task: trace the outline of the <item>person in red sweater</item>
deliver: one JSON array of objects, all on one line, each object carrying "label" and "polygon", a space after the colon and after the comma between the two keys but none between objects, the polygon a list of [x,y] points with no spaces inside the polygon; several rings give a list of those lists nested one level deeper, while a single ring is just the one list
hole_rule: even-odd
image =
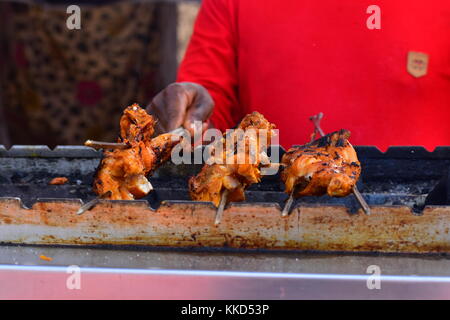
[{"label": "person in red sweater", "polygon": [[378,0],[371,2],[360,0],[345,1],[329,0],[204,0],[196,21],[193,35],[179,70],[177,82],[170,85],[155,97],[147,110],[159,118],[161,131],[169,131],[181,125],[189,128],[194,120],[211,120],[212,125],[222,130],[234,127],[244,115],[252,111],[259,111],[279,127],[281,144],[286,147],[308,142],[313,128],[309,120],[311,115],[323,112],[322,127],[326,133],[343,128],[352,131],[351,142],[356,145],[375,145],[383,150],[392,145],[421,145],[432,151],[436,146],[450,145],[450,0]]}]

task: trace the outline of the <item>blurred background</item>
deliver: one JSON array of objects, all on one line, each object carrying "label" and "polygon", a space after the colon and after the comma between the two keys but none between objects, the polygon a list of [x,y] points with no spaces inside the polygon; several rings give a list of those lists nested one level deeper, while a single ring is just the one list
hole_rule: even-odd
[{"label": "blurred background", "polygon": [[[175,80],[178,65],[184,54],[200,4],[200,1],[107,0],[85,1],[0,0],[0,143],[8,146],[15,144],[72,145],[80,145],[87,139],[115,141],[119,130],[119,118],[123,109],[135,101],[145,107],[156,93]],[[81,30],[69,30],[65,24],[70,14],[66,13],[68,5],[79,5],[81,12]]]}]

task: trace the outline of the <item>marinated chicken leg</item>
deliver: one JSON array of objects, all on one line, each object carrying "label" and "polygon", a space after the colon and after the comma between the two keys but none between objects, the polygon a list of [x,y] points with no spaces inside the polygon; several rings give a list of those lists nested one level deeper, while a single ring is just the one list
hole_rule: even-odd
[{"label": "marinated chicken leg", "polygon": [[274,134],[275,125],[271,124],[265,117],[256,111],[243,118],[237,129],[241,129],[241,132],[234,130],[231,134],[225,135],[222,139],[222,145],[233,146],[220,150],[214,149],[210,160],[212,164],[206,164],[197,176],[193,177],[189,180],[189,185],[190,195],[193,200],[213,202],[216,207],[219,205],[224,190],[228,190],[227,195],[227,202],[235,202],[245,200],[245,190],[249,185],[260,182],[261,176],[260,167],[269,164],[269,160],[264,150],[264,145],[269,145]]},{"label": "marinated chicken leg", "polygon": [[170,134],[164,134],[152,139],[154,131],[155,119],[135,103],[125,109],[120,121],[120,135],[119,142],[124,143],[130,147],[123,149],[117,149],[113,151],[105,151],[104,156],[96,173],[94,181],[94,191],[99,195],[103,195],[110,191],[109,199],[118,200],[129,200],[142,198],[152,190],[152,187],[146,176],[150,174],[164,162],[168,160],[172,150],[181,140],[181,136]]},{"label": "marinated chicken leg", "polygon": [[326,194],[335,197],[341,197],[349,195],[356,184],[359,178],[361,171],[361,167],[354,149],[348,141],[350,135],[349,131],[342,129],[342,130],[334,132],[305,145],[292,148],[283,156],[282,163],[285,167],[281,176],[285,184],[285,192],[291,194],[295,197],[308,196],[320,196]]}]

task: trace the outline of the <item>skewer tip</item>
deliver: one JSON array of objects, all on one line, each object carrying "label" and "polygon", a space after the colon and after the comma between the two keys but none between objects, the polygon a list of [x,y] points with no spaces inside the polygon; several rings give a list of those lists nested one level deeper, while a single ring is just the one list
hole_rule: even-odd
[{"label": "skewer tip", "polygon": [[371,214],[371,210],[369,206],[362,195],[358,189],[356,185],[352,188],[352,189],[356,199],[361,207],[363,211],[366,215],[370,215]]},{"label": "skewer tip", "polygon": [[228,189],[225,189],[221,194],[221,198],[217,211],[216,210],[215,223],[214,221],[215,226],[218,226],[220,223],[222,218],[223,212],[225,208],[227,201],[228,197],[228,193],[229,193]]},{"label": "skewer tip", "polygon": [[282,208],[281,216],[283,217],[287,217],[289,214],[291,210],[292,205],[294,201],[293,192],[291,192],[288,199],[287,200],[283,209]]},{"label": "skewer tip", "polygon": [[82,205],[76,213],[78,215],[80,215],[93,208],[96,204],[100,202],[101,198],[102,199],[108,198],[112,194],[111,191],[108,191],[103,194]]}]

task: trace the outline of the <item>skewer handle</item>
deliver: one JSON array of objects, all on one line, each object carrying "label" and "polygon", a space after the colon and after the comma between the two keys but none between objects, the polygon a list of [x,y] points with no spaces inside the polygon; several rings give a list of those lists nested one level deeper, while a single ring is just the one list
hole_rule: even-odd
[{"label": "skewer handle", "polygon": [[325,134],[323,130],[322,130],[320,126],[320,122],[323,117],[323,113],[321,112],[320,112],[316,115],[314,115],[310,117],[310,119],[313,123],[315,128],[313,133],[311,142],[315,140],[316,138],[316,134],[319,133],[321,137],[325,136]]}]

